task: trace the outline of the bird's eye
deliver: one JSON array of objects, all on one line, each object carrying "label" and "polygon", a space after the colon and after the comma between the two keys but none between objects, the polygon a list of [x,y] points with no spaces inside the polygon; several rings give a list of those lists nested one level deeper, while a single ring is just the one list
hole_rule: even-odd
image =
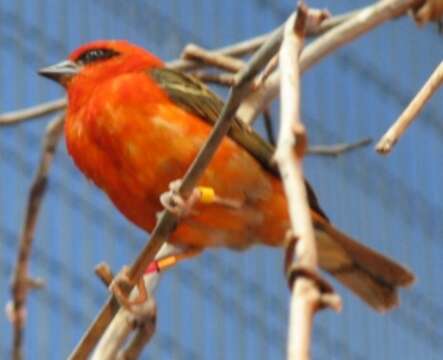
[{"label": "bird's eye", "polygon": [[85,52],[78,57],[76,61],[78,63],[84,65],[101,60],[105,60],[116,56],[120,54],[119,53],[111,49],[101,48],[95,48],[97,49],[92,49]]}]

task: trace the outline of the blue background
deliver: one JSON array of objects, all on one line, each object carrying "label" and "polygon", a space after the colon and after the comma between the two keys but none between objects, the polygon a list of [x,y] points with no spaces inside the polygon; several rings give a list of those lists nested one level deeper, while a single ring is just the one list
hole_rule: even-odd
[{"label": "blue background", "polygon": [[[315,318],[313,359],[440,359],[443,353],[443,293],[441,279],[443,264],[443,198],[440,189],[442,183],[443,121],[440,107],[443,97],[441,90],[425,108],[416,124],[411,127],[390,156],[382,158],[369,147],[338,158],[311,157],[306,162],[306,171],[331,219],[352,235],[409,265],[417,273],[418,281],[414,288],[402,292],[402,304],[399,309],[384,316],[377,315],[337,285],[344,299],[343,313],[323,312]],[[284,21],[293,8],[293,1],[250,0],[234,1],[133,0],[61,1],[2,0],[0,6],[0,111],[4,112],[62,96],[62,89],[36,75],[36,69],[60,60],[82,43],[99,38],[124,38],[144,46],[167,60],[176,58],[185,44],[191,41],[211,49],[269,31]],[[39,222],[32,257],[31,274],[47,279],[47,290],[30,293],[25,343],[26,359],[61,359],[69,354],[107,296],[106,291],[93,274],[94,265],[105,259],[116,270],[133,259],[148,237],[126,221],[110,204],[108,200],[75,169],[62,144],[56,158]],[[165,359],[284,359],[289,295],[282,272],[282,252],[274,249],[256,248],[244,253],[209,251],[198,259],[183,263],[164,276],[157,294],[159,317],[156,335],[144,354]],[[389,23],[339,51],[307,72],[303,79],[303,116],[309,132],[311,144],[349,142],[368,136],[377,139],[398,115],[442,58],[442,38],[432,25],[418,30],[408,17]],[[0,130],[0,304],[5,304],[10,297],[8,288],[30,181],[37,163],[41,139],[49,117]],[[369,3],[364,1],[311,1],[310,5],[327,7],[336,14]],[[0,357],[8,359],[11,340],[11,329],[5,318],[0,316]]]}]

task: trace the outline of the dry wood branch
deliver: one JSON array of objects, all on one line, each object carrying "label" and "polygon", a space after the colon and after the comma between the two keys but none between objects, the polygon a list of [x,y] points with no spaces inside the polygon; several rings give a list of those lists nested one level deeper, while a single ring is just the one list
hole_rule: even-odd
[{"label": "dry wood branch", "polygon": [[231,72],[237,72],[243,67],[245,63],[241,60],[230,56],[218,53],[208,51],[194,44],[188,44],[185,48],[181,56],[185,59],[190,59],[195,60],[204,64],[213,66],[217,68]]},{"label": "dry wood branch", "polygon": [[[388,20],[403,14],[422,0],[383,0],[357,11],[350,18],[348,17],[333,28],[322,35],[315,40],[305,48],[301,56],[300,63],[300,69],[302,73],[326,56],[338,48],[364,34]],[[275,71],[259,89],[249,95],[238,111],[237,116],[248,124],[252,124],[259,114],[277,97],[279,92],[280,78],[279,72]],[[323,24],[331,21],[335,18],[331,18],[324,21]]]},{"label": "dry wood branch", "polygon": [[332,156],[336,157],[356,149],[367,146],[373,141],[369,138],[365,138],[353,143],[342,143],[330,145],[320,145],[310,146],[307,150],[307,154],[312,155],[328,156]]},{"label": "dry wood branch", "polygon": [[64,114],[60,114],[48,125],[43,142],[41,155],[39,165],[31,186],[28,199],[25,217],[21,232],[20,238],[19,249],[15,266],[11,288],[12,304],[10,317],[14,328],[13,347],[12,359],[22,359],[22,354],[23,332],[25,322],[26,306],[26,296],[33,282],[28,274],[29,264],[29,260],[38,216],[44,194],[46,189],[48,178],[48,173],[51,166],[57,145],[62,133],[64,120]]},{"label": "dry wood branch", "polygon": [[[281,29],[277,29],[272,32],[264,34],[259,36],[217,49],[208,51],[211,54],[215,54],[224,55],[232,57],[239,57],[255,52],[259,48],[274,34]],[[189,71],[201,67],[201,63],[197,61],[186,59],[178,59],[172,61],[168,63],[168,67],[179,70],[184,71]]]},{"label": "dry wood branch", "polygon": [[274,71],[277,68],[278,64],[278,57],[276,54],[270,61],[265,68],[257,77],[254,82],[254,88],[255,90],[259,88],[267,79]]},{"label": "dry wood branch", "polygon": [[[282,26],[273,31],[238,43],[210,51],[212,53],[225,55],[233,57],[241,57],[254,52],[266,42],[270,37],[282,32]],[[357,11],[353,11],[348,13],[343,14],[325,19],[319,26],[311,28],[307,36],[316,36],[321,34],[346,21],[353,16],[354,16]],[[195,69],[198,64],[197,62],[190,60],[179,59],[169,63],[169,67],[184,71]]]},{"label": "dry wood branch", "polygon": [[103,262],[99,264],[98,264],[95,269],[95,273],[104,284],[108,287],[111,283],[114,276],[113,275],[110,267],[107,263]]},{"label": "dry wood branch", "polygon": [[[185,175],[178,192],[183,196],[188,196],[212,158],[219,145],[229,129],[239,105],[250,90],[252,80],[260,70],[276,52],[280,44],[281,38],[273,35],[254,55],[248,65],[236,75],[236,84],[231,90],[227,101],[209,137]],[[164,210],[151,235],[150,240],[143,249],[130,269],[128,276],[131,283],[135,284],[141,277],[144,271],[177,224],[178,220],[175,214]],[[70,356],[70,359],[85,359],[96,344],[118,310],[118,305],[114,296],[111,296]]]},{"label": "dry wood branch", "polygon": [[309,359],[310,340],[314,313],[320,308],[322,300],[322,291],[320,283],[325,283],[317,274],[317,253],[313,226],[308,203],[302,168],[302,162],[307,142],[306,132],[300,117],[300,76],[299,55],[303,45],[304,31],[308,16],[308,9],[301,3],[298,7],[297,16],[289,19],[285,26],[283,42],[280,50],[279,61],[281,75],[281,126],[275,156],[282,178],[288,202],[292,231],[297,242],[296,247],[296,259],[294,256],[292,277],[296,270],[298,276],[293,279],[290,312],[288,344],[288,359]]},{"label": "dry wood branch", "polygon": [[265,109],[263,113],[264,124],[267,137],[268,140],[271,145],[275,146],[276,142],[275,143],[275,138],[273,122],[271,113],[269,109]]},{"label": "dry wood branch", "polygon": [[395,122],[382,137],[376,146],[376,150],[380,153],[385,155],[389,153],[405,131],[417,117],[424,106],[435,92],[443,83],[443,62],[441,62],[414,98]]},{"label": "dry wood branch", "polygon": [[425,0],[421,6],[417,6],[413,11],[412,14],[417,25],[421,26],[425,24],[430,21],[438,21],[442,19],[443,15],[443,0]]},{"label": "dry wood branch", "polygon": [[17,124],[24,121],[28,119],[46,115],[53,112],[58,111],[66,107],[66,98],[61,98],[56,100],[43,103],[38,105],[23,109],[11,112],[0,114],[0,126],[13,125]]},{"label": "dry wood branch", "polygon": [[357,14],[361,10],[357,9],[358,10],[353,10],[346,13],[341,14],[333,16],[329,16],[328,10],[321,10],[320,16],[326,17],[322,22],[317,26],[312,26],[306,30],[306,36],[317,36],[322,34],[343,23],[351,18]]},{"label": "dry wood branch", "polygon": [[211,73],[204,71],[200,71],[192,73],[192,77],[193,76],[206,83],[211,83],[224,86],[230,87],[234,85],[235,83],[235,76],[234,74],[226,73]]}]

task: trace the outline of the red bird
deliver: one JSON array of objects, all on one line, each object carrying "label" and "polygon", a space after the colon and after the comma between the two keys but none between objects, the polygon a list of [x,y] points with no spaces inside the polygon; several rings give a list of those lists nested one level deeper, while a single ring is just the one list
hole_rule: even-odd
[{"label": "red bird", "polygon": [[[156,214],[163,209],[159,197],[167,191],[171,182],[182,177],[206,139],[223,105],[222,101],[202,83],[192,77],[165,67],[162,61],[147,51],[125,41],[97,41],[81,47],[72,53],[67,60],[41,70],[40,74],[57,81],[65,87],[68,97],[68,105],[65,129],[67,148],[79,169],[108,195],[117,208],[132,222],[148,232],[152,231],[156,221]],[[181,222],[169,239],[171,243],[194,248],[221,247],[244,249],[255,244],[281,246],[289,227],[288,208],[279,175],[271,161],[274,149],[253,131],[247,130],[236,120],[228,136],[224,139],[198,184],[215,191],[215,201],[209,204],[200,202]],[[358,243],[334,227],[323,213],[310,186],[306,182],[317,239],[320,265],[377,311],[384,311],[398,304],[397,288],[410,285],[415,279],[409,270],[390,259]]]}]

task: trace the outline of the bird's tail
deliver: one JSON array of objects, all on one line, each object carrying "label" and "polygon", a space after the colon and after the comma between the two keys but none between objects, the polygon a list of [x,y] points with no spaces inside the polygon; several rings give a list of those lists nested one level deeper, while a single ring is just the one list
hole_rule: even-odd
[{"label": "bird's tail", "polygon": [[405,267],[397,263],[393,260],[359,243],[337,229],[331,224],[324,220],[315,222],[315,231],[317,240],[320,266],[327,271],[374,309],[380,312],[386,311],[396,306],[399,302],[397,290],[398,287],[406,287],[412,284],[415,278],[412,272]]}]

